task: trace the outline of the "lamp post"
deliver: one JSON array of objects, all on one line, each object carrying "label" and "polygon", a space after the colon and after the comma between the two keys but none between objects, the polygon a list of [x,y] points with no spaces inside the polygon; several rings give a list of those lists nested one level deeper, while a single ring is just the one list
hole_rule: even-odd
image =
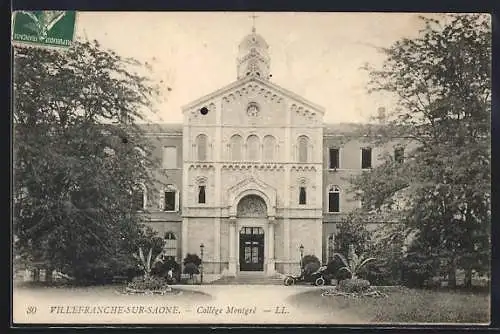
[{"label": "lamp post", "polygon": [[304,246],[301,244],[299,248],[300,254],[300,267],[302,271],[303,260]]},{"label": "lamp post", "polygon": [[203,243],[201,243],[200,246],[201,263],[200,266],[200,284],[203,284],[203,263],[204,247],[205,247]]}]

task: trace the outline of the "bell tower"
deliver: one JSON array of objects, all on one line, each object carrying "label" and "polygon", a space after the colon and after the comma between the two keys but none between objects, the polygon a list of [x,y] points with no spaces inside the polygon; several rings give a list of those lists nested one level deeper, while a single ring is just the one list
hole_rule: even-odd
[{"label": "bell tower", "polygon": [[[256,76],[263,79],[268,80],[270,76],[270,67],[269,46],[261,35],[257,34],[254,25],[252,31],[249,35],[245,36],[239,46],[239,54],[237,60],[237,78],[242,79],[249,76]],[[255,19],[255,15],[251,17]]]}]

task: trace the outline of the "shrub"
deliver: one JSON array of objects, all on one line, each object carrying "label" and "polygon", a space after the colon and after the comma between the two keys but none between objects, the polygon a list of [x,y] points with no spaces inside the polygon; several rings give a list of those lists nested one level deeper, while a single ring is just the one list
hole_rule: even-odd
[{"label": "shrub", "polygon": [[319,268],[321,264],[320,260],[314,255],[305,255],[302,259],[302,269],[305,269],[307,265],[307,264],[312,263],[316,263],[318,267]]},{"label": "shrub", "polygon": [[175,261],[174,259],[170,258],[166,258],[161,262],[157,263],[157,265],[153,268],[152,273],[153,275],[162,277],[166,277],[168,273],[169,270],[172,269],[174,276],[177,280],[180,273],[180,264]]},{"label": "shrub", "polygon": [[90,285],[97,284],[101,285],[102,284],[108,284],[112,283],[114,276],[118,274],[118,272],[104,266],[91,266],[85,271],[81,270],[65,271],[65,273],[69,273],[74,275],[76,283],[85,285],[90,284]]},{"label": "shrub", "polygon": [[412,288],[419,288],[424,287],[425,283],[432,277],[434,276],[434,272],[433,268],[432,263],[427,256],[423,255],[416,252],[411,252],[406,256],[402,262],[402,282],[404,286]]},{"label": "shrub", "polygon": [[333,259],[328,262],[326,272],[330,277],[335,279],[339,281],[351,278],[351,274],[348,271],[344,270],[338,270],[341,268],[345,266],[345,265],[339,257],[335,256]]},{"label": "shrub", "polygon": [[349,293],[356,293],[363,292],[368,290],[370,286],[370,282],[368,280],[360,279],[347,279],[339,282],[337,286],[337,289],[344,292]]},{"label": "shrub", "polygon": [[200,258],[197,254],[190,254],[188,253],[184,259],[183,262],[184,265],[186,265],[189,263],[194,263],[197,268],[201,263],[202,262]]},{"label": "shrub", "polygon": [[308,275],[311,274],[316,271],[320,268],[320,264],[316,262],[310,262],[306,264],[304,268],[304,274]]},{"label": "shrub", "polygon": [[132,280],[128,285],[128,288],[136,290],[162,290],[168,287],[167,281],[163,278],[159,277],[154,277],[152,276],[148,278],[142,277],[137,277]]},{"label": "shrub", "polygon": [[200,273],[198,267],[195,263],[189,262],[191,263],[186,263],[184,267],[184,274],[189,274],[190,276],[190,278],[192,278],[194,274],[198,274]]},{"label": "shrub", "polygon": [[373,285],[381,285],[385,286],[398,285],[401,283],[400,276],[399,267],[399,263],[386,261],[385,259],[383,260],[376,260],[364,268],[359,272],[359,277],[368,280]]},{"label": "shrub", "polygon": [[89,285],[100,284],[108,284],[112,283],[115,276],[126,276],[129,280],[141,273],[135,262],[130,259],[130,255],[125,256],[110,257],[103,261],[96,261],[96,263],[84,264],[68,267],[56,268],[62,273],[73,278],[75,284]]}]

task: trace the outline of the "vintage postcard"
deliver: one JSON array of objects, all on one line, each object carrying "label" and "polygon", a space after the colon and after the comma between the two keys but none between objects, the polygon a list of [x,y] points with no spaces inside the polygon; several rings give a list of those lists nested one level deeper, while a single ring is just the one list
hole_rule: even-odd
[{"label": "vintage postcard", "polygon": [[361,324],[439,324],[484,325],[490,322],[491,116],[491,18],[486,14],[227,12],[118,12],[16,11],[12,16],[13,70],[13,307],[13,324],[172,324],[187,325],[210,324],[342,325]]}]

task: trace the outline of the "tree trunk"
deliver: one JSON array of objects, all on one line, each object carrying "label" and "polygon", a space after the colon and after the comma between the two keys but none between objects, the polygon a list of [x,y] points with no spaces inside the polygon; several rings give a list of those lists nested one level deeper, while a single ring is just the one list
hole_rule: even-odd
[{"label": "tree trunk", "polygon": [[53,280],[53,270],[50,268],[46,268],[45,273],[45,281],[51,283]]},{"label": "tree trunk", "polygon": [[467,268],[465,271],[464,286],[464,287],[468,289],[472,288],[472,270],[471,268]]},{"label": "tree trunk", "polygon": [[40,280],[40,270],[39,268],[35,268],[34,270],[33,268],[33,281],[35,282],[39,282]]},{"label": "tree trunk", "polygon": [[454,259],[452,259],[450,263],[448,274],[448,287],[452,288],[456,288],[456,260]]}]

